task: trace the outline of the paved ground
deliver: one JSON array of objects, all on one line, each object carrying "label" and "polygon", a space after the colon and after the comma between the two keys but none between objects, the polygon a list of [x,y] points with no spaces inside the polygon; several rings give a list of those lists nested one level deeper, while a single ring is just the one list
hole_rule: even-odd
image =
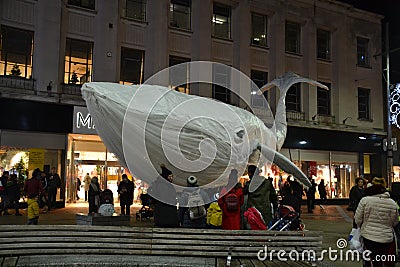
[{"label": "paved ground", "polygon": [[[325,249],[331,248],[334,249],[338,249],[336,241],[341,238],[347,239],[352,226],[352,212],[345,211],[346,206],[332,205],[322,207],[316,206],[312,214],[306,213],[304,207],[301,216],[307,230],[323,231],[323,245]],[[54,210],[48,213],[40,213],[39,224],[62,224],[64,225],[75,224],[75,213],[87,213],[88,209],[88,203],[81,200],[73,204],[68,204],[65,208]],[[0,224],[26,224],[26,210],[22,210],[23,216],[18,217],[13,215],[7,216],[0,216]],[[131,226],[146,226],[151,227],[154,223],[151,221],[144,222],[136,220],[135,215],[136,211],[142,207],[138,204],[134,204],[131,208]],[[363,266],[360,262],[330,261],[326,257],[322,264],[324,266]],[[117,202],[116,207],[116,213],[120,213],[120,209]],[[340,252],[332,254],[340,256]],[[14,215],[14,211],[9,211],[13,213]]]}]

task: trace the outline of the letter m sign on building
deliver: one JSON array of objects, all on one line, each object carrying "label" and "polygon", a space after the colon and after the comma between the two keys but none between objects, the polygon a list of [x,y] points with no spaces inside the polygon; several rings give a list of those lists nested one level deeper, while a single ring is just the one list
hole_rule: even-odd
[{"label": "letter m sign on building", "polygon": [[73,123],[73,133],[84,134],[92,134],[96,135],[97,133],[95,129],[95,125],[94,124],[91,116],[87,108],[85,107],[75,106],[74,108]]}]

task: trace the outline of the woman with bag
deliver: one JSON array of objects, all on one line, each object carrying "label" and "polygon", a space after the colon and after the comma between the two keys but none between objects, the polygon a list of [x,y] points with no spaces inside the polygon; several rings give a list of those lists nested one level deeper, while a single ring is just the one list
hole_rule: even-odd
[{"label": "woman with bag", "polygon": [[[364,194],[364,182],[363,178],[358,177],[355,181],[356,185],[353,186],[350,191],[349,196],[349,205],[347,209],[349,211],[353,211],[354,215],[355,214],[357,207],[360,201]],[[357,226],[353,218],[353,228],[357,228]]]},{"label": "woman with bag", "polygon": [[[355,221],[357,225],[361,230],[361,235],[363,239],[365,249],[371,251],[370,258],[367,266],[372,266],[372,261],[374,267],[379,266],[383,266],[384,261],[376,261],[378,255],[387,257],[394,238],[393,233],[393,229],[398,223],[398,209],[396,203],[390,197],[389,193],[386,189],[386,183],[384,178],[379,178],[375,177],[372,182],[373,185],[365,190],[365,195],[360,201],[355,214]],[[394,262],[385,262],[386,266],[394,266]]]}]

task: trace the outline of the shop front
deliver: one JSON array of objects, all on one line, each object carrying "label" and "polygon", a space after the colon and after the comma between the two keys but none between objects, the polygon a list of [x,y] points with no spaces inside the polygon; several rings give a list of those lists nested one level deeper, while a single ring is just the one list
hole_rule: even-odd
[{"label": "shop front", "polygon": [[[351,187],[355,185],[355,178],[360,177],[370,180],[374,177],[384,177],[385,171],[385,165],[384,156],[382,148],[382,140],[385,135],[369,134],[363,134],[351,132],[345,132],[295,127],[289,127],[287,137],[281,153],[283,154],[298,166],[309,178],[313,179],[317,185],[323,180],[329,198],[348,198]],[[275,188],[279,188],[286,180],[289,175],[280,171],[277,167],[273,165],[265,170],[267,176],[271,176],[274,181]]]},{"label": "shop front", "polygon": [[[129,179],[133,180],[137,185],[137,190],[141,186],[141,181],[137,181],[130,175],[129,171],[120,165],[116,156],[108,151],[101,139],[97,134],[90,114],[86,107],[74,107],[73,128],[73,132],[68,135],[67,164],[66,179],[66,196],[67,202],[74,202],[78,199],[85,199],[84,183],[84,179],[87,174],[91,177],[97,177],[102,190],[109,189],[113,192],[114,199],[116,200],[118,196],[117,190],[119,181],[121,182],[122,174],[127,174]],[[78,187],[78,178],[81,182],[82,187]]]}]

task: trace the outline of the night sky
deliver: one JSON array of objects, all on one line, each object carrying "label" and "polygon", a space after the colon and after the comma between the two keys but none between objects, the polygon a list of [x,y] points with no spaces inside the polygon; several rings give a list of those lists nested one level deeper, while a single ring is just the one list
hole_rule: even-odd
[{"label": "night sky", "polygon": [[[385,16],[382,26],[382,48],[385,49],[385,45],[384,41],[385,35],[385,24],[388,20],[389,24],[389,42],[390,50],[399,49],[390,53],[390,82],[391,84],[400,82],[400,18],[400,0],[339,0],[339,1],[354,5],[355,7],[376,13],[381,14]],[[386,65],[385,59],[382,65],[384,69]]]}]

